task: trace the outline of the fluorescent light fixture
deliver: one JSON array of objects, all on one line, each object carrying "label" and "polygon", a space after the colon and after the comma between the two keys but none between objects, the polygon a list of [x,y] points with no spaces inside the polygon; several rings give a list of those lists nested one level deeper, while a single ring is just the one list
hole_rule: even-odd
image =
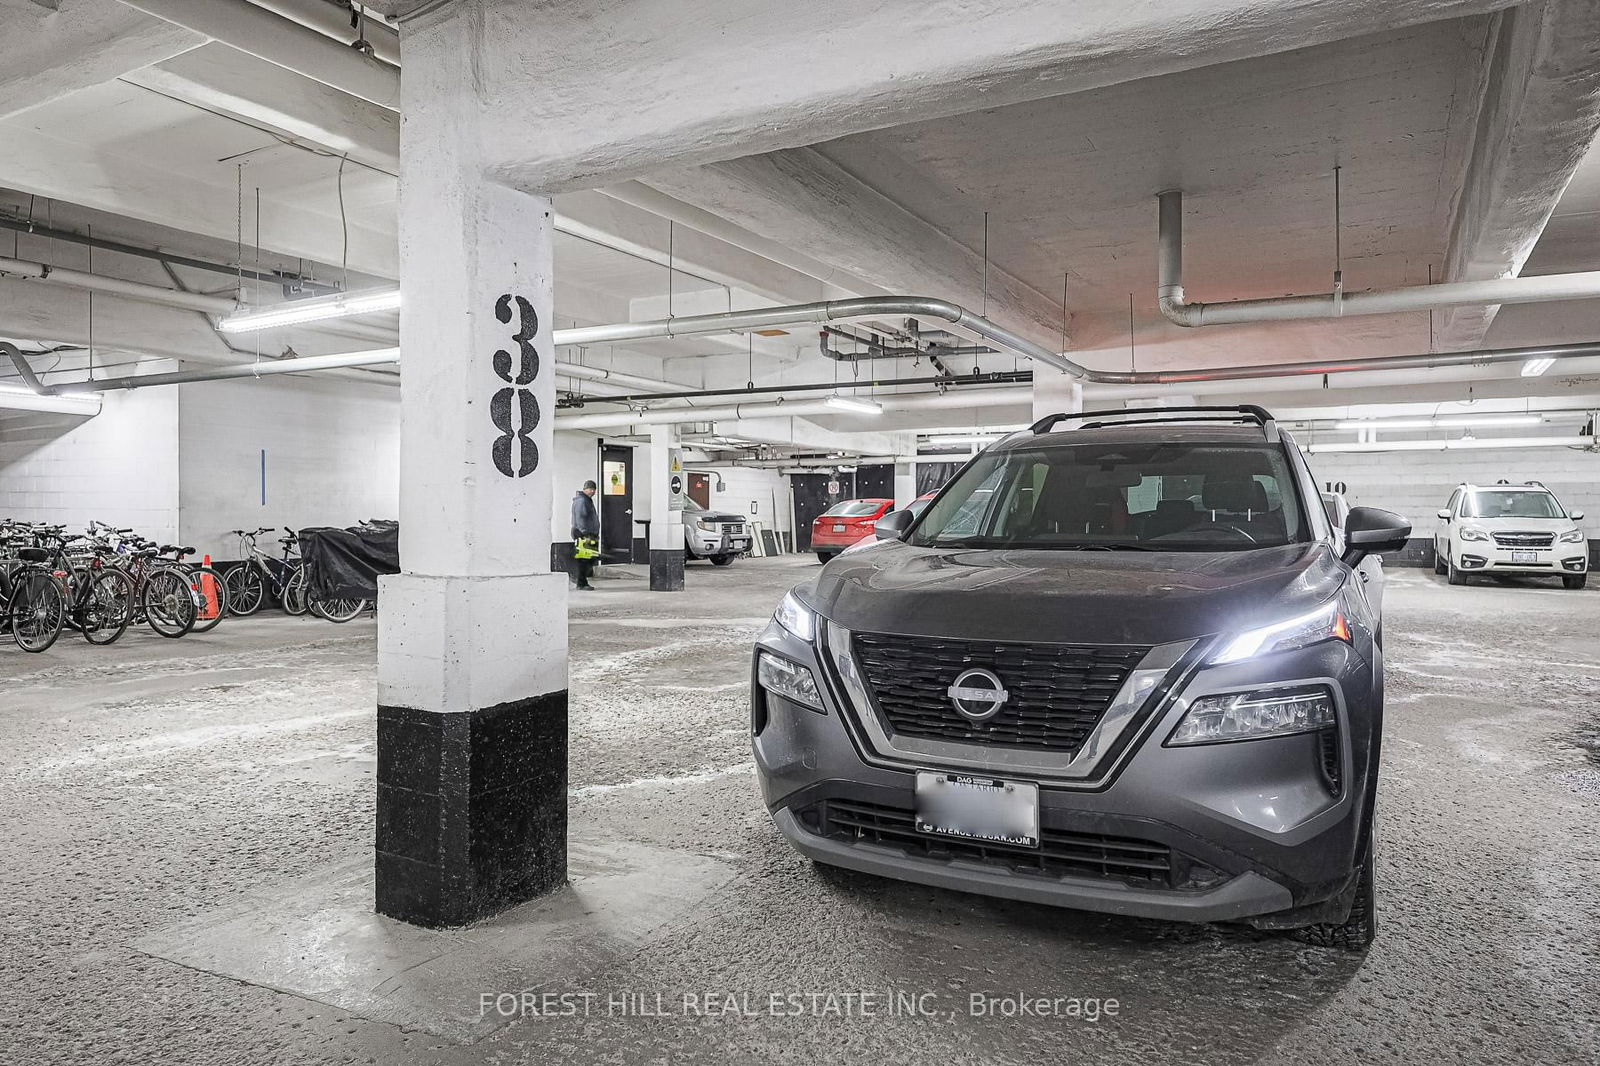
[{"label": "fluorescent light fixture", "polygon": [[102,407],[101,395],[96,394],[80,395],[39,395],[26,387],[0,382],[0,411],[4,409],[66,414],[97,415]]},{"label": "fluorescent light fixture", "polygon": [[1403,451],[1438,451],[1449,450],[1547,448],[1577,448],[1594,446],[1595,439],[1587,436],[1569,437],[1546,437],[1496,438],[1464,438],[1452,440],[1402,440],[1375,442],[1316,443],[1305,446],[1304,450],[1312,454]]},{"label": "fluorescent light fixture", "polygon": [[831,394],[825,398],[825,406],[856,413],[876,415],[882,413],[883,408],[882,404],[876,401],[859,397],[835,394]]},{"label": "fluorescent light fixture", "polygon": [[1339,421],[1334,424],[1337,430],[1363,430],[1367,429],[1390,430],[1408,429],[1489,428],[1500,426],[1528,426],[1542,424],[1543,416],[1536,414],[1516,414],[1500,415],[1486,414],[1471,416],[1444,417],[1421,419],[1364,420]]},{"label": "fluorescent light fixture", "polygon": [[1527,360],[1521,368],[1521,376],[1530,377],[1539,376],[1546,372],[1555,362],[1554,358],[1545,357]]},{"label": "fluorescent light fixture", "polygon": [[974,444],[986,445],[1001,438],[997,435],[940,435],[931,437],[925,442],[930,446],[938,447],[945,446],[962,446]]},{"label": "fluorescent light fixture", "polygon": [[291,301],[257,310],[236,312],[221,319],[217,329],[228,333],[245,332],[399,309],[401,299],[400,289],[379,289],[335,293],[327,296]]}]

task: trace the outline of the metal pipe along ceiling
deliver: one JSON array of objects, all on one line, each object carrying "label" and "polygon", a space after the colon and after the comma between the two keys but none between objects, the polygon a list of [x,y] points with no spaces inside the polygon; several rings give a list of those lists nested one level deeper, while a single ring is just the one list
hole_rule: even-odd
[{"label": "metal pipe along ceiling", "polygon": [[113,295],[156,304],[210,314],[230,314],[237,308],[236,301],[228,297],[192,293],[54,266],[43,263],[0,257],[0,276],[45,280],[70,287]]},{"label": "metal pipe along ceiling", "polygon": [[1600,271],[1460,282],[1398,288],[1246,300],[1217,303],[1185,302],[1182,266],[1182,191],[1168,191],[1158,194],[1158,304],[1166,319],[1185,327],[1394,313],[1453,307],[1546,302],[1575,299],[1600,298]]},{"label": "metal pipe along ceiling", "polygon": [[[0,342],[0,353],[8,356],[26,385],[36,394],[44,396],[60,396],[229,379],[267,376],[377,365],[398,362],[401,352],[395,348],[332,355],[273,360],[208,368],[204,370],[172,372],[78,381],[46,386],[38,378],[22,352],[9,342]],[[398,384],[399,375],[370,375],[373,383]]]},{"label": "metal pipe along ceiling", "polygon": [[[558,411],[558,428],[579,429],[727,421],[755,418],[844,414],[825,399],[789,401],[782,400],[708,407],[663,407],[644,411],[564,415]],[[1031,390],[1025,386],[944,393],[884,396],[874,398],[888,412],[1005,406],[1030,403]]]}]

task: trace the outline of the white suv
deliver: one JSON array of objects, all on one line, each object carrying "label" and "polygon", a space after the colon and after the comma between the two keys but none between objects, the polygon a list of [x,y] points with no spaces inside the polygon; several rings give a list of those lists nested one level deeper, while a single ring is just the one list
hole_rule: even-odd
[{"label": "white suv", "polygon": [[1449,584],[1463,584],[1469,573],[1484,572],[1560,576],[1566,589],[1582,589],[1586,583],[1588,544],[1577,522],[1584,517],[1582,511],[1567,512],[1551,492],[1536,482],[1520,486],[1503,484],[1481,487],[1464,483],[1455,490],[1446,508],[1437,512],[1441,523],[1434,536],[1435,573],[1448,574]]}]

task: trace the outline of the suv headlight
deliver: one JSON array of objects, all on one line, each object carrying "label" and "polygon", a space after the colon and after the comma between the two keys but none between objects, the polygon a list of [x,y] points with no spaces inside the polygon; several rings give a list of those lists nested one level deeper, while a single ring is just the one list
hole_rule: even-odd
[{"label": "suv headlight", "polygon": [[1337,721],[1333,700],[1326,687],[1289,691],[1245,692],[1201,697],[1193,702],[1166,743],[1172,746],[1203,744],[1256,739],[1310,732],[1334,726]]},{"label": "suv headlight", "polygon": [[764,690],[819,712],[825,713],[813,674],[809,668],[761,650],[758,656],[758,682]]},{"label": "suv headlight", "polygon": [[1334,638],[1349,643],[1351,636],[1337,598],[1308,613],[1282,622],[1245,631],[1227,639],[1208,661],[1212,664],[1234,663],[1272,652],[1300,648]]},{"label": "suv headlight", "polygon": [[791,591],[786,594],[775,612],[774,618],[781,626],[795,636],[807,642],[814,641],[816,625],[816,615],[807,607]]},{"label": "suv headlight", "polygon": [[714,532],[718,527],[718,523],[714,521],[701,519],[696,522],[697,527],[702,530]]},{"label": "suv headlight", "polygon": [[1582,542],[1585,538],[1583,531],[1577,527],[1567,532],[1563,533],[1559,536],[1559,541],[1565,543],[1577,543]]},{"label": "suv headlight", "polygon": [[1459,533],[1460,539],[1464,541],[1489,541],[1489,536],[1484,530],[1472,527],[1463,527]]}]

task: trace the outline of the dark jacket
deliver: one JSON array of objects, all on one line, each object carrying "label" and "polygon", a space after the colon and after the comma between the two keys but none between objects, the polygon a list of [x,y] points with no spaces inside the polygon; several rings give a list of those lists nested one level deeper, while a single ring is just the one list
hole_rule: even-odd
[{"label": "dark jacket", "polygon": [[571,512],[572,537],[575,540],[581,537],[598,538],[600,527],[598,513],[593,500],[580,490],[573,498]]}]

